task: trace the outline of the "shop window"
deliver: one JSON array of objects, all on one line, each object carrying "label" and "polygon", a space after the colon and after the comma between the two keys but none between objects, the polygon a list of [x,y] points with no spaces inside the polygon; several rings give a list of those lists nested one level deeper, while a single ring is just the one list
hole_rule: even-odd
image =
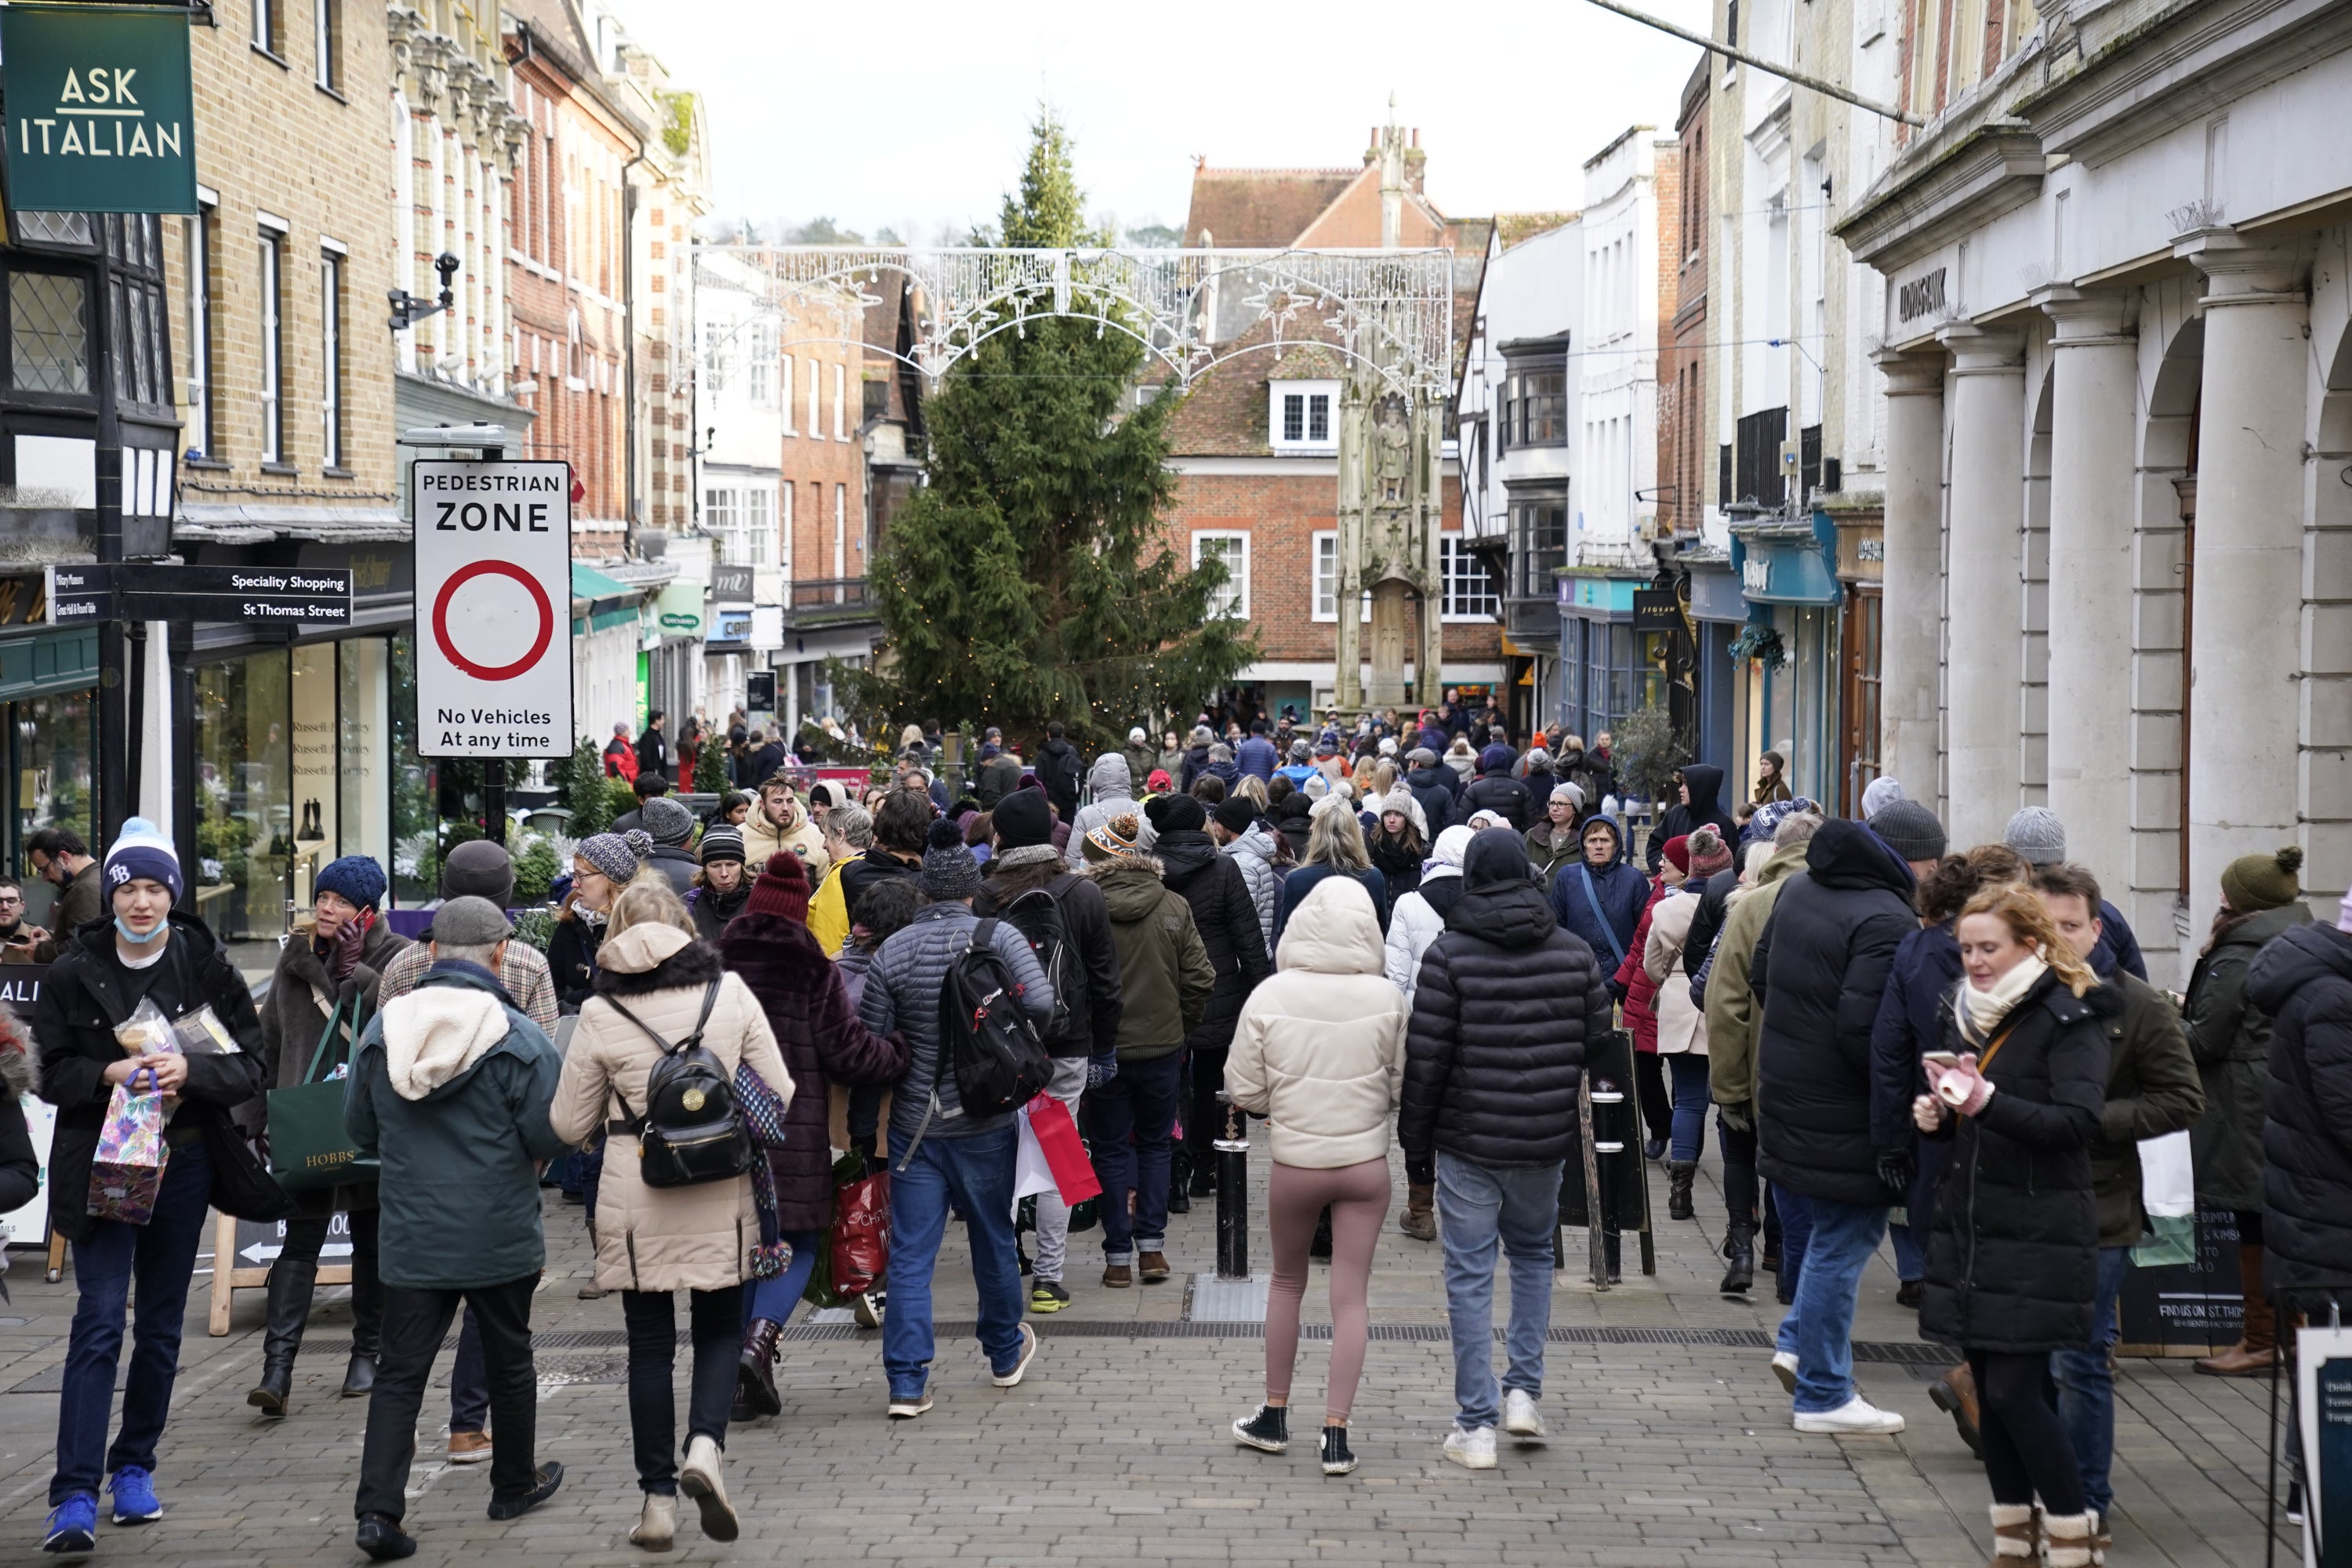
[{"label": "shop window", "polygon": [[91,392],[85,285],[81,279],[54,274],[18,271],[9,277],[11,386],[19,391],[87,396]]},{"label": "shop window", "polygon": [[1513,370],[1507,381],[1506,404],[1507,446],[1564,446],[1568,440],[1565,416],[1565,360],[1549,364]]},{"label": "shop window", "polygon": [[337,645],[339,689],[337,704],[338,746],[336,762],[341,798],[338,813],[338,854],[365,854],[388,868],[394,859],[390,816],[392,771],[388,643],[380,637],[346,640]]},{"label": "shop window", "polygon": [[1514,596],[1524,599],[1550,599],[1556,593],[1557,571],[1566,564],[1567,510],[1564,498],[1512,501]]},{"label": "shop window", "polygon": [[289,732],[290,662],[289,650],[280,649],[201,667],[196,670],[194,806],[199,862],[194,892],[196,911],[225,942],[273,940],[285,931],[289,881],[298,821],[293,801],[291,738]]},{"label": "shop window", "polygon": [[[46,827],[69,828],[87,843],[96,844],[95,817],[96,700],[93,693],[82,691],[24,700],[5,706],[10,724],[13,842],[9,845],[11,867],[22,866],[22,845],[29,836]],[[25,887],[26,921],[46,927],[57,891],[52,886],[29,877],[29,868],[23,868],[28,873]]]}]

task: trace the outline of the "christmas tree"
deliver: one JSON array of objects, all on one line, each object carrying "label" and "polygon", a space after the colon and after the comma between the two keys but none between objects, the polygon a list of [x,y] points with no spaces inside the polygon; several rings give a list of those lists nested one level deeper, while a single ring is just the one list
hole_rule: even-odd
[{"label": "christmas tree", "polygon": [[[1135,337],[1089,320],[1032,316],[989,337],[953,368],[926,405],[929,480],[889,527],[871,571],[886,648],[875,670],[835,670],[855,710],[897,724],[936,719],[950,726],[996,722],[1016,735],[1061,719],[1081,741],[1101,742],[1199,704],[1255,657],[1244,623],[1208,614],[1224,569],[1213,561],[1193,568],[1160,522],[1175,486],[1165,462],[1171,395],[1137,403],[1146,353]],[[1049,110],[1037,121],[1018,191],[1004,199],[995,242],[1008,247],[1051,247],[1110,244],[1084,224],[1066,132]],[[1097,310],[1082,285],[1073,294],[1073,311]]]}]

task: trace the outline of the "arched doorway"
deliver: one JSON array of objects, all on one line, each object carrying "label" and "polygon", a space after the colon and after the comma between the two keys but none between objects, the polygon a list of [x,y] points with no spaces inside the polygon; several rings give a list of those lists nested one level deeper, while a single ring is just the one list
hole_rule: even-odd
[{"label": "arched doorway", "polygon": [[[2190,838],[2189,717],[2189,688],[2194,622],[2194,529],[2204,329],[2201,315],[2182,322],[2165,351],[2148,396],[2139,472],[2140,630],[2136,641],[2131,687],[2136,694],[2135,795],[2168,790],[2173,808],[2161,818],[2136,809],[2136,829],[2168,833],[2174,841],[2169,856],[2133,858],[2137,866],[2163,864],[2173,868],[2170,889],[2136,887],[2142,895],[2170,894],[2173,931],[2153,931],[2151,897],[2135,913],[2144,948],[2184,943]],[[2177,626],[2177,641],[2150,630]]]}]

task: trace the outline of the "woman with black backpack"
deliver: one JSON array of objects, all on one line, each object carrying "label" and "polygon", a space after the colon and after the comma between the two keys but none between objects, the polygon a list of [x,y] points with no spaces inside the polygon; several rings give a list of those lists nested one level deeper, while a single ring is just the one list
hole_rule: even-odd
[{"label": "woman with black backpack", "polygon": [[[749,1135],[730,1174],[697,1167],[686,1140],[666,1138],[680,1113],[718,1115],[740,1068],[748,1065],[787,1106],[793,1089],[764,1010],[739,976],[723,972],[717,952],[694,939],[691,917],[667,883],[646,877],[625,887],[614,902],[599,956],[595,996],[583,1006],[549,1117],[559,1137],[576,1144],[603,1126],[613,1141],[596,1203],[597,1284],[621,1292],[629,1345],[628,1401],[644,1504],[632,1542],[661,1552],[673,1545],[679,1489],[698,1503],[704,1533],[721,1542],[736,1540],[738,1526],[719,1468],[736,1384],[745,1284],[753,1278],[761,1229],[749,1168]],[[676,1446],[674,1292],[689,1290],[693,1350],[687,1449],[681,1468]],[[688,1086],[675,1098],[656,1082],[657,1068],[665,1082],[677,1075]],[[716,1064],[687,1054],[695,1042]]]}]

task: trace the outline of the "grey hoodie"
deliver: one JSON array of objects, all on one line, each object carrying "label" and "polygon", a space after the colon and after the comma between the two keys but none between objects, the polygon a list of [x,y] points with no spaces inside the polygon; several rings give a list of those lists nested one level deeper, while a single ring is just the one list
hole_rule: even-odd
[{"label": "grey hoodie", "polygon": [[1087,780],[1087,803],[1078,808],[1065,850],[1065,858],[1073,871],[1086,868],[1081,848],[1087,834],[1118,816],[1131,814],[1137,817],[1139,828],[1139,847],[1147,851],[1157,837],[1134,794],[1129,765],[1122,753],[1108,751],[1097,757]]}]

